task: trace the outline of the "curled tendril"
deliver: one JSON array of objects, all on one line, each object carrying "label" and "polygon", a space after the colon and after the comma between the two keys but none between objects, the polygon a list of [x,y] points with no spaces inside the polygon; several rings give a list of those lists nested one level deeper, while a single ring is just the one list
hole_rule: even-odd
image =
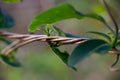
[{"label": "curled tendril", "polygon": [[120,68],[114,68],[117,64],[119,60],[120,55],[118,53],[117,55],[114,62],[110,65],[109,69],[111,70],[109,71],[120,71]]}]

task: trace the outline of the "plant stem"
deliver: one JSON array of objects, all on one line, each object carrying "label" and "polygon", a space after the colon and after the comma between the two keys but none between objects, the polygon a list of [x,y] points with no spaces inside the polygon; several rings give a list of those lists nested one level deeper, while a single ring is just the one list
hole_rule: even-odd
[{"label": "plant stem", "polygon": [[118,25],[113,16],[105,0],[103,0],[104,3],[108,13],[111,18],[111,19],[113,22],[115,26],[115,38],[113,42],[113,48],[115,48],[118,38],[119,34],[119,29]]},{"label": "plant stem", "polygon": [[105,24],[110,31],[114,34],[115,34],[115,32],[107,23],[107,21]]}]

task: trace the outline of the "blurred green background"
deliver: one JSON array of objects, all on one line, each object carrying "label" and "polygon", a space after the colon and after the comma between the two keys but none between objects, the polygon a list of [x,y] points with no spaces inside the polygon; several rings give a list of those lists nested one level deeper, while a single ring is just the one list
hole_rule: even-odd
[{"label": "blurred green background", "polygon": [[[2,63],[0,63],[0,80],[120,80],[120,72],[111,72],[108,70],[108,66],[112,63],[115,57],[115,55],[106,54],[106,55],[93,54],[80,63],[79,62],[78,68],[78,72],[76,72],[67,67],[51,50],[47,48],[47,44],[42,42],[35,42],[20,48],[18,51],[16,55],[17,59],[22,63],[22,67],[18,68],[11,67]],[[102,2],[102,0],[24,0],[24,2],[11,4],[0,2],[0,7],[5,9],[15,20],[15,26],[7,31],[19,33],[28,33],[27,31],[27,27],[30,22],[35,15],[42,11],[61,3],[69,3],[75,7],[78,11],[85,13],[96,13],[104,17],[109,24],[113,27],[115,27],[114,26],[111,21]],[[107,33],[109,32],[105,25],[98,21],[93,19],[87,18],[86,18],[82,20],[71,19],[62,21],[56,23],[56,25],[64,31],[72,34],[85,36],[93,36],[98,38],[100,37],[96,36],[86,33],[88,31],[98,31]],[[119,0],[106,0],[108,3],[114,16],[119,24],[120,24],[120,19],[119,15],[120,11],[119,12],[120,4],[119,6],[120,2]],[[68,46],[63,46],[62,49],[67,49],[70,53],[75,46],[76,45],[66,45]],[[38,31],[37,30],[35,34],[42,34],[42,32]],[[120,64],[118,64],[119,68]]]}]

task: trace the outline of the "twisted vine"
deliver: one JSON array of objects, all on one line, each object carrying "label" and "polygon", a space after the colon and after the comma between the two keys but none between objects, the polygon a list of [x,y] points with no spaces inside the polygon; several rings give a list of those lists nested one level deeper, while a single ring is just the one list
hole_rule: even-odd
[{"label": "twisted vine", "polygon": [[[64,45],[69,44],[78,44],[86,41],[90,39],[88,38],[73,38],[58,36],[52,36],[42,35],[28,34],[20,34],[8,32],[0,31],[0,36],[2,36],[10,39],[14,39],[14,41],[9,45],[2,50],[2,54],[5,54],[3,55],[8,56],[11,52],[20,47],[36,41],[45,42],[58,42]],[[119,51],[116,49],[111,49],[108,53],[112,54],[116,54],[117,56],[113,64],[110,65],[109,69],[112,71],[120,71],[120,69],[118,68],[114,68],[114,66],[118,63],[120,52],[120,51]]]},{"label": "twisted vine", "polygon": [[58,36],[54,36],[40,35],[26,34],[19,34],[7,32],[4,32],[0,31],[0,35],[10,39],[14,39],[16,40],[12,42],[12,43],[2,50],[2,53],[7,56],[8,55],[13,51],[18,48],[27,44],[31,43],[35,41],[48,42],[58,42],[62,44],[62,45],[69,44],[78,44],[83,42],[87,40],[89,40],[89,38],[73,38]]}]

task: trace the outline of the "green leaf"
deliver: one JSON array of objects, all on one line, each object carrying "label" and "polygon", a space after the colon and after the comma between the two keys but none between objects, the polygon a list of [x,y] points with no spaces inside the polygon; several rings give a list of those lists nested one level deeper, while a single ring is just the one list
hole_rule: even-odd
[{"label": "green leaf", "polygon": [[[48,36],[64,36],[64,32],[62,31],[58,28],[51,24],[47,24],[45,27],[45,31]],[[58,57],[59,56],[62,61],[67,64],[69,55],[66,51],[62,52],[55,46],[58,45],[55,43],[49,43],[49,44],[51,48],[55,53]],[[56,45],[55,45],[55,44],[56,44]]]},{"label": "green leaf", "polygon": [[69,55],[66,51],[62,52],[58,49],[59,48],[53,47],[51,45],[51,48],[55,53],[58,57],[59,56],[60,59],[66,64],[67,64]]},{"label": "green leaf", "polygon": [[51,24],[47,24],[45,27],[45,31],[48,36],[51,36],[49,35],[54,36],[65,36],[64,32],[62,30],[55,26]]},{"label": "green leaf", "polygon": [[112,47],[110,44],[105,44],[103,45],[102,45],[98,48],[97,48],[95,52],[97,52],[99,54],[104,54],[108,52]]},{"label": "green leaf", "polygon": [[66,37],[75,38],[86,38],[90,39],[90,37],[83,36],[79,36],[68,33],[64,33]]},{"label": "green leaf", "polygon": [[70,57],[69,56],[68,65],[74,67],[77,63],[81,61],[92,53],[96,51],[96,48],[97,50],[100,46],[108,44],[106,41],[97,39],[91,39],[93,40],[89,40],[78,45],[73,51]]},{"label": "green leaf", "polygon": [[58,48],[51,46],[50,45],[51,48],[54,52],[63,62],[74,70],[76,71],[78,70],[74,67],[72,67],[68,65],[68,61],[69,55],[67,51],[61,52]]},{"label": "green leaf", "polygon": [[103,37],[110,42],[112,41],[112,40],[110,36],[104,33],[95,31],[89,31],[88,33],[96,34],[102,36]]},{"label": "green leaf", "polygon": [[[57,47],[56,48],[54,43],[49,43],[50,46],[52,50],[55,52],[55,54],[60,57],[61,60],[65,63],[67,64],[69,55],[66,51],[62,52]],[[51,36],[51,35],[61,35],[61,30],[60,30],[60,34],[59,34],[59,29],[56,27],[52,25],[46,25],[46,29],[45,30],[48,36]],[[58,29],[56,30],[56,29]],[[57,31],[58,30],[58,31]]]},{"label": "green leaf", "polygon": [[21,66],[20,62],[17,61],[17,59],[15,59],[14,55],[16,52],[17,51],[13,51],[10,55],[6,56],[4,54],[0,54],[1,56],[2,61],[7,64],[13,67],[20,67]]},{"label": "green leaf", "polygon": [[24,0],[2,0],[3,2],[10,3],[22,2]]},{"label": "green leaf", "polygon": [[93,13],[88,13],[90,14],[85,14],[86,17],[90,17],[91,18],[96,19],[104,23],[105,25],[106,23],[105,19],[101,16],[97,14]]},{"label": "green leaf", "polygon": [[[119,33],[119,35],[118,40],[116,46],[119,47],[120,47],[120,29],[118,33]],[[110,39],[113,39],[115,38],[115,35],[114,34],[110,32],[110,33],[107,34],[112,38]]]},{"label": "green leaf", "polygon": [[87,17],[99,20],[100,21],[105,24],[108,29],[113,33],[114,33],[114,30],[111,28],[103,17],[95,13],[88,13],[90,14],[85,14],[85,17]]},{"label": "green leaf", "polygon": [[118,41],[116,45],[116,46],[120,47],[120,41]]},{"label": "green leaf", "polygon": [[1,8],[0,9],[0,28],[5,29],[6,29],[10,28],[14,26],[14,19],[7,13]]},{"label": "green leaf", "polygon": [[34,18],[29,26],[28,30],[32,32],[33,32],[40,26],[46,24],[51,24],[56,22],[62,20],[73,18],[82,19],[82,18],[87,17],[91,18],[96,19],[104,23],[105,25],[106,23],[106,22],[103,17],[94,13],[90,14],[92,13],[88,14],[84,14],[80,12],[79,12],[73,8],[70,4],[60,4],[62,5],[58,5],[45,11],[40,13],[36,16]]},{"label": "green leaf", "polygon": [[95,19],[100,21],[105,24],[108,29],[113,33],[114,33],[114,30],[111,28],[103,17],[95,13],[90,13],[86,14],[83,16]]},{"label": "green leaf", "polygon": [[[69,64],[67,64],[69,56],[69,55],[67,51],[63,51],[65,52],[60,51],[57,47],[60,46],[59,43],[51,42],[49,42],[49,44],[52,50],[67,66]],[[47,24],[45,27],[45,31],[48,36],[65,36],[64,32],[55,26],[50,24]],[[76,71],[77,69],[74,67],[70,67]]]},{"label": "green leaf", "polygon": [[60,4],[62,5],[58,5],[45,11],[41,13],[36,16],[35,17],[32,21],[30,25],[29,26],[29,31],[33,32],[34,31],[39,27],[37,26],[40,26],[44,24],[51,24],[61,20],[72,18],[83,18],[84,15],[82,13],[78,14],[76,11],[71,5],[67,4]]}]

